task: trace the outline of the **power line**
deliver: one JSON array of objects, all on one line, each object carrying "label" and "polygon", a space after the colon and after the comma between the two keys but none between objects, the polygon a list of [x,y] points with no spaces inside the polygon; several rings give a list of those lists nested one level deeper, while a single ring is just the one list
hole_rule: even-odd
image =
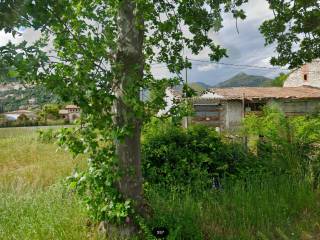
[{"label": "power line", "polygon": [[[241,66],[229,65],[219,64],[222,65],[225,67],[239,69],[255,69],[267,71],[273,70],[274,71],[284,70],[285,69],[273,68],[258,68],[254,66]],[[166,68],[168,67],[166,65],[154,66],[157,65],[152,63],[153,69]],[[204,63],[200,64],[195,63],[191,65],[194,66],[205,66],[208,65]],[[208,62],[209,63],[213,64],[217,64],[218,63]],[[163,63],[156,63],[159,64],[165,64]]]},{"label": "power line", "polygon": [[[279,70],[290,71],[290,69],[278,68],[274,67],[270,67],[254,65],[250,65],[246,64],[246,65],[239,64],[227,63],[219,62],[215,62],[208,60],[202,60],[186,58],[189,60],[193,62],[197,62],[208,63],[217,65],[230,66],[241,68],[256,68],[260,69],[275,70]],[[151,64],[149,64],[153,66],[157,65],[166,64],[164,63],[159,62],[155,62]],[[198,66],[204,65],[206,64],[193,64]],[[165,66],[156,66],[159,67],[167,67]]]},{"label": "power line", "polygon": [[[244,69],[251,70],[266,71],[279,71],[282,69],[273,68],[267,69],[263,68],[249,67],[235,66],[223,65],[223,67],[237,69]],[[197,63],[193,64],[193,66],[207,66],[207,64],[195,64]]]},{"label": "power line", "polygon": [[[208,63],[211,64],[220,65],[226,67],[238,69],[245,69],[252,70],[252,69],[268,71],[272,70],[273,71],[292,71],[294,70],[284,68],[270,67],[256,65],[242,64],[225,63],[221,62],[214,62],[207,60],[203,60],[191,59],[189,58],[187,59],[193,62],[199,62],[203,64],[198,64],[194,63],[193,66],[204,66],[208,64]],[[152,68],[167,68],[167,66],[165,65],[160,65],[165,63],[162,63],[156,62],[151,64],[149,64],[155,67]],[[306,73],[320,73],[320,71],[303,71]],[[159,65],[161,66],[156,66],[155,65]]]},{"label": "power line", "polygon": [[190,61],[201,62],[215,64],[219,65],[232,66],[238,67],[251,68],[258,68],[272,70],[278,70],[291,71],[288,69],[278,68],[272,67],[260,66],[256,65],[240,64],[227,63],[219,62],[214,62],[207,60],[201,60],[193,59],[189,59]]}]

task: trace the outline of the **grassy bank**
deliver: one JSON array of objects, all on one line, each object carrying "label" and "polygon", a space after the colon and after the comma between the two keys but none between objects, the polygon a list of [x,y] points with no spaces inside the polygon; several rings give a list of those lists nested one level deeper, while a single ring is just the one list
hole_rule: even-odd
[{"label": "grassy bank", "polygon": [[84,164],[78,159],[72,159],[68,153],[57,149],[57,146],[50,144],[45,144],[37,142],[37,134],[35,128],[9,128],[0,130],[0,239],[28,239],[32,240],[43,239],[86,239],[90,233],[85,224],[86,220],[85,211],[74,194],[68,193],[62,185],[62,180],[71,173],[74,166]]},{"label": "grassy bank", "polygon": [[[146,194],[154,210],[153,219],[145,223],[151,228],[157,226],[167,226],[170,231],[169,239],[212,239],[217,240],[292,239],[303,240],[320,239],[320,200],[319,193],[313,190],[309,182],[288,176],[270,176],[263,179],[252,177],[244,181],[227,181],[222,184],[223,188],[219,190],[198,189],[197,193],[193,192],[180,192],[175,189],[162,188],[154,186],[146,186]],[[83,167],[84,163],[82,159],[74,159],[67,153],[58,149],[56,145],[40,143],[36,140],[37,136],[34,129],[24,128],[0,129],[0,239],[28,239],[32,240],[53,239],[98,239],[93,228],[88,228],[85,208],[74,194],[66,191],[62,183],[63,179],[70,174],[75,166]]]},{"label": "grassy bank", "polygon": [[164,189],[156,191],[153,189],[150,193],[150,201],[155,210],[155,217],[151,225],[152,226],[164,225],[170,229],[171,235],[168,239],[194,239],[237,240],[241,239],[245,240],[288,239],[320,239],[320,209],[319,194],[313,191],[309,183],[305,182],[300,182],[294,179],[287,177],[282,177],[274,178],[270,177],[263,180],[253,178],[246,183],[242,182],[228,182],[223,185],[223,189],[219,190],[205,191],[197,194],[187,193],[182,194],[174,190],[169,191]]},{"label": "grassy bank", "polygon": [[75,240],[87,238],[86,220],[84,210],[74,195],[68,194],[58,185],[52,186],[42,190],[25,191],[18,193],[12,190],[10,191],[2,191],[0,194],[0,211],[2,216],[0,218],[0,238],[4,240],[7,239],[31,239],[73,239]]}]

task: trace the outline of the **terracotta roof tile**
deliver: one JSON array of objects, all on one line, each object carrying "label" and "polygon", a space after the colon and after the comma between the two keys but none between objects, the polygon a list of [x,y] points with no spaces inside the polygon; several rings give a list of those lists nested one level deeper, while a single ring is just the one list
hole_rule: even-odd
[{"label": "terracotta roof tile", "polygon": [[68,105],[64,108],[67,109],[78,109],[81,108],[75,105]]},{"label": "terracotta roof tile", "polygon": [[236,87],[234,88],[213,88],[209,90],[213,95],[209,98],[213,99],[215,98],[223,100],[226,99],[243,99],[243,98],[251,100],[252,99],[305,99],[320,98],[320,88],[304,87],[282,87],[284,88],[278,87]]},{"label": "terracotta roof tile", "polygon": [[64,109],[60,110],[59,109],[59,114],[68,114],[68,110]]}]

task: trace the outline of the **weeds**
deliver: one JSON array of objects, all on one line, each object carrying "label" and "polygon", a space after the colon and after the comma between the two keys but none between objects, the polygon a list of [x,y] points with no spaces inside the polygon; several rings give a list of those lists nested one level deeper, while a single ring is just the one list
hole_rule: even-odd
[{"label": "weeds", "polygon": [[[150,227],[159,226],[164,226],[169,228],[171,236],[167,239],[235,239],[253,240],[260,239],[282,239],[280,235],[286,236],[290,239],[299,239],[303,232],[312,232],[312,226],[320,221],[319,199],[319,195],[313,191],[311,185],[305,181],[299,181],[286,175],[276,177],[270,176],[260,177],[253,177],[239,181],[224,181],[222,190],[213,190],[203,189],[202,193],[193,194],[189,192],[183,193],[161,188],[160,189],[154,188],[148,192],[149,199],[155,210],[155,217],[150,223]],[[304,219],[307,214],[308,219]]]},{"label": "weeds", "polygon": [[[211,189],[204,185],[194,190],[195,185],[188,185],[182,190],[173,185],[169,185],[145,183],[145,193],[154,212],[151,219],[143,221],[144,231],[148,233],[148,239],[153,239],[151,232],[154,227],[167,227],[169,231],[168,240],[178,239],[247,240],[263,240],[284,239],[297,240],[320,239],[320,192],[315,190],[311,180],[303,175],[285,173],[280,174],[270,171],[255,173],[253,168],[244,178],[223,178],[220,189]],[[66,189],[61,182],[70,174],[75,166],[84,167],[85,163],[80,159],[74,159],[68,154],[51,143],[42,143],[37,141],[37,136],[34,129],[0,129],[0,238],[5,240],[18,239],[36,240],[45,239],[101,239],[97,234],[96,227],[92,222],[88,228],[86,210],[74,194]]]}]

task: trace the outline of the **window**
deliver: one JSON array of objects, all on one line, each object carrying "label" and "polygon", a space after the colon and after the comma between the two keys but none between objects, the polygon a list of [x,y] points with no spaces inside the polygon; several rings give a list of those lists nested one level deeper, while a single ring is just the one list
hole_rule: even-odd
[{"label": "window", "polygon": [[267,104],[264,102],[247,102],[245,105],[245,110],[246,112],[255,111],[262,111],[264,106]]},{"label": "window", "polygon": [[304,74],[304,81],[307,81],[308,79],[308,75],[306,74]]},{"label": "window", "polygon": [[208,121],[212,118],[218,118],[220,117],[221,105],[211,105],[207,104],[209,105],[194,105],[195,113],[196,116],[199,117],[204,118]]}]

